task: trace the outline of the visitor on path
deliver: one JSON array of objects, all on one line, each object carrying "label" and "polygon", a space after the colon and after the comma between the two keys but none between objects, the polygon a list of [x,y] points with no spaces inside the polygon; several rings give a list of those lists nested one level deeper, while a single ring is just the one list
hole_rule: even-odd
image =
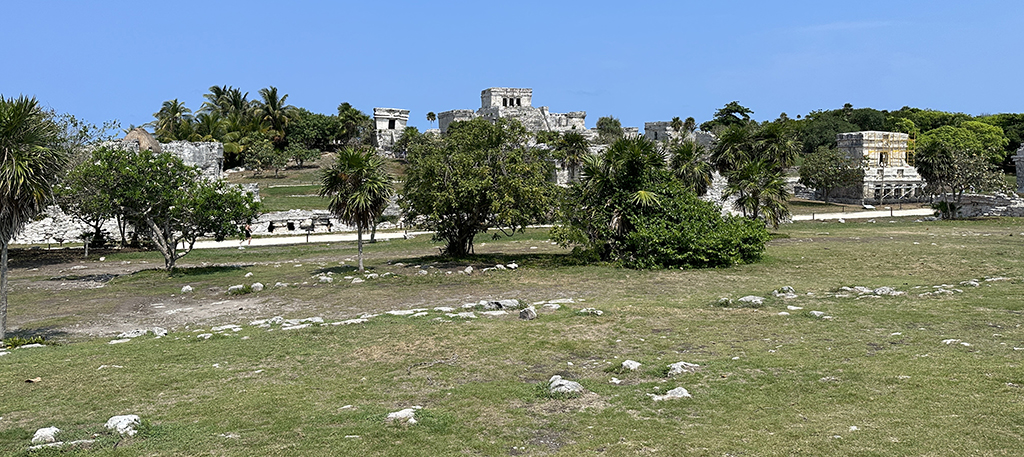
[{"label": "visitor on path", "polygon": [[240,245],[244,243],[247,244],[251,245],[252,235],[252,230],[250,224],[246,224],[244,228],[244,234],[246,239],[241,242],[240,241]]}]

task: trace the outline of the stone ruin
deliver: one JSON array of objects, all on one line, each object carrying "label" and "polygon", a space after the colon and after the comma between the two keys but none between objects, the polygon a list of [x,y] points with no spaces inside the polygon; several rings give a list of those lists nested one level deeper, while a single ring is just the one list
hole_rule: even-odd
[{"label": "stone ruin", "polygon": [[374,145],[378,150],[386,154],[393,150],[394,145],[401,137],[407,125],[410,111],[405,109],[385,108],[374,108],[373,112],[374,116]]},{"label": "stone ruin", "polygon": [[873,131],[863,131],[837,134],[838,148],[849,158],[861,163],[865,173],[863,182],[859,185],[836,190],[835,201],[850,203],[889,203],[923,201],[931,197],[925,192],[926,182],[908,161],[908,147],[909,135],[904,133]]},{"label": "stone ruin", "polygon": [[1016,173],[1017,193],[1021,193],[1024,194],[1024,145],[1022,145],[1017,151],[1016,155],[1011,158],[1015,163],[1016,168]]},{"label": "stone ruin", "polygon": [[103,146],[123,149],[135,152],[142,150],[148,150],[156,153],[165,152],[171,153],[181,159],[186,165],[198,168],[204,177],[212,179],[219,179],[223,171],[224,155],[223,144],[218,142],[197,142],[175,141],[168,143],[158,143],[150,133],[142,128],[135,128],[128,133],[125,138],[120,141],[103,142]]},{"label": "stone ruin", "polygon": [[541,131],[563,132],[577,129],[582,134],[589,136],[591,132],[585,128],[586,111],[577,111],[565,113],[551,113],[547,106],[537,107],[532,107],[532,88],[518,88],[492,87],[481,91],[481,107],[476,111],[461,109],[445,111],[438,114],[438,120],[441,133],[445,133],[452,122],[470,120],[481,117],[493,121],[502,118],[518,119],[528,131],[535,134]]}]

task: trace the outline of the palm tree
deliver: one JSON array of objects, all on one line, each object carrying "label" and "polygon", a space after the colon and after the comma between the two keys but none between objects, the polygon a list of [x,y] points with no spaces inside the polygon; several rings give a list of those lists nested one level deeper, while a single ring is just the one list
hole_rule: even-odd
[{"label": "palm tree", "polygon": [[55,146],[60,142],[62,134],[57,126],[41,108],[35,98],[20,97],[7,99],[0,95],[0,341],[5,337],[7,309],[7,276],[8,244],[30,219],[44,208],[45,204],[51,199],[53,186],[67,160],[68,152]]},{"label": "palm tree", "polygon": [[672,119],[669,126],[673,129],[675,134],[676,134],[677,138],[681,138],[685,137],[682,131],[684,124],[680,117],[677,116]]},{"label": "palm tree", "polygon": [[763,160],[747,161],[729,175],[729,180],[724,197],[737,196],[737,204],[740,208],[744,216],[753,219],[760,219],[776,228],[790,214],[786,203],[789,195],[782,172],[771,163]]},{"label": "palm tree", "polygon": [[583,161],[583,158],[589,154],[589,142],[581,133],[574,131],[566,131],[558,140],[556,144],[557,150],[563,161],[564,165],[568,172],[568,178],[570,183],[576,181],[578,177],[578,171]]},{"label": "palm tree", "polygon": [[685,141],[671,145],[670,150],[671,156],[669,162],[669,167],[677,178],[688,188],[693,191],[699,196],[705,195],[711,184],[713,171],[710,163],[706,160],[704,147],[693,141]]},{"label": "palm tree", "polygon": [[256,103],[255,113],[256,117],[268,127],[277,132],[277,135],[283,137],[285,127],[295,115],[297,110],[294,106],[285,104],[289,94],[279,97],[277,88],[273,86],[259,90],[262,100]]},{"label": "palm tree", "polygon": [[359,263],[358,268],[360,272],[364,272],[362,232],[374,226],[377,220],[383,213],[394,193],[391,175],[386,171],[384,161],[371,149],[358,150],[351,147],[346,147],[338,152],[337,161],[334,166],[324,171],[319,195],[323,197],[330,196],[329,210],[342,221],[356,227]]},{"label": "palm tree", "polygon": [[176,99],[163,102],[161,110],[153,114],[156,119],[153,123],[158,138],[162,141],[170,141],[184,139],[178,136],[182,133],[182,128],[184,124],[190,124],[192,120],[192,112],[184,104]]},{"label": "palm tree", "polygon": [[426,114],[426,118],[431,124],[432,125],[437,119],[436,114],[433,112],[429,112]]}]

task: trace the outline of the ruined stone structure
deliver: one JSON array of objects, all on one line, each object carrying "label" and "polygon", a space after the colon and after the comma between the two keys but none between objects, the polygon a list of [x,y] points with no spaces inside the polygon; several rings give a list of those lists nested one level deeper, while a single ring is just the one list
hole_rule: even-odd
[{"label": "ruined stone structure", "polygon": [[538,108],[532,106],[532,89],[526,88],[496,88],[487,88],[481,92],[481,107],[475,111],[464,109],[444,111],[438,114],[440,131],[444,133],[452,122],[470,120],[480,117],[493,121],[502,118],[510,118],[519,120],[528,131],[535,133],[542,131],[550,131],[561,132],[572,130],[576,130],[585,135],[587,131],[585,125],[586,111],[579,111],[564,113],[551,113],[546,105]]},{"label": "ruined stone structure", "polygon": [[862,132],[842,133],[837,135],[838,148],[849,158],[861,163],[866,175],[861,185],[837,190],[836,200],[851,203],[895,203],[899,201],[919,201],[928,197],[924,190],[926,183],[917,172],[916,168],[908,164],[907,157],[909,135],[904,133],[873,131],[860,131]]},{"label": "ruined stone structure", "polygon": [[410,110],[390,108],[374,108],[374,121],[375,125],[374,140],[374,145],[378,150],[385,151],[390,151],[398,139],[400,139],[409,119]]},{"label": "ruined stone structure", "polygon": [[213,179],[218,179],[223,171],[224,153],[223,144],[218,142],[197,142],[175,141],[168,143],[160,143],[144,129],[137,128],[130,131],[122,141],[105,142],[102,146],[120,148],[135,152],[142,150],[148,150],[156,153],[167,152],[179,157],[186,165],[199,168],[203,176]]},{"label": "ruined stone structure", "polygon": [[1015,161],[1016,168],[1016,173],[1017,193],[1024,193],[1024,145],[1022,145],[1017,151],[1016,155],[1011,158]]},{"label": "ruined stone structure", "polygon": [[1012,193],[997,193],[991,194],[963,194],[958,211],[958,217],[1024,217],[1024,198]]}]

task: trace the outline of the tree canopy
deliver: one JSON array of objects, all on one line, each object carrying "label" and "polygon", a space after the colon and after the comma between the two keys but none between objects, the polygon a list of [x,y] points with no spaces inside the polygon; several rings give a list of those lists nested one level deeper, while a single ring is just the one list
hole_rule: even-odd
[{"label": "tree canopy", "polygon": [[527,225],[547,220],[552,206],[555,185],[548,180],[554,171],[549,151],[537,148],[527,148],[528,132],[517,120],[500,119],[493,123],[485,119],[479,118],[469,121],[453,122],[443,137],[420,136],[420,141],[408,147],[408,166],[404,187],[403,204],[409,220],[421,219],[427,228],[435,231],[435,239],[445,242],[444,254],[458,257],[473,253],[473,237],[494,228],[507,235],[524,229]]}]

